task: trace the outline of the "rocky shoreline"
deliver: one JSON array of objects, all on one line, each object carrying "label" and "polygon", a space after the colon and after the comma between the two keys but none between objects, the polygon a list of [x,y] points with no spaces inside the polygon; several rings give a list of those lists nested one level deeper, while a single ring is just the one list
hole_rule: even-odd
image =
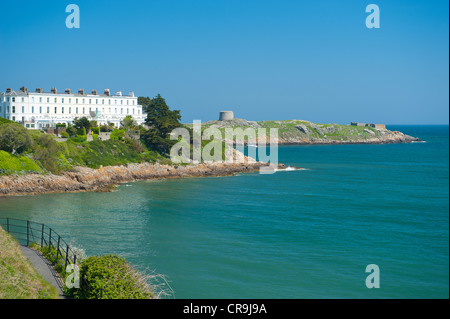
[{"label": "rocky shoreline", "polygon": [[[181,165],[177,166],[146,163],[136,164],[131,164],[124,166],[110,166],[97,169],[93,169],[85,167],[76,167],[70,171],[64,172],[60,175],[46,174],[32,174],[20,175],[0,176],[0,196],[13,195],[31,195],[49,193],[85,192],[90,191],[111,191],[119,184],[142,180],[169,178],[202,177],[205,176],[226,176],[244,172],[252,172],[267,164],[259,162],[252,162],[248,163],[205,163],[194,165]],[[279,168],[285,167],[280,163]]]},{"label": "rocky shoreline", "polygon": [[[169,178],[200,177],[205,176],[226,176],[246,172],[253,172],[269,164],[255,161],[234,149],[234,163],[209,163],[182,165],[167,165],[146,163],[136,164],[129,164],[125,166],[111,166],[94,169],[86,167],[76,167],[59,175],[49,174],[35,174],[0,176],[0,196],[15,195],[30,195],[50,193],[84,192],[91,191],[113,191],[118,184],[142,180]],[[361,140],[328,140],[324,138],[279,138],[277,142],[281,145],[341,144],[379,144],[420,142],[420,139],[412,137],[396,131],[388,131],[382,136]],[[257,144],[258,140],[247,140],[246,144]],[[279,164],[278,169],[286,168],[283,164]],[[226,156],[230,158],[231,153]]]}]

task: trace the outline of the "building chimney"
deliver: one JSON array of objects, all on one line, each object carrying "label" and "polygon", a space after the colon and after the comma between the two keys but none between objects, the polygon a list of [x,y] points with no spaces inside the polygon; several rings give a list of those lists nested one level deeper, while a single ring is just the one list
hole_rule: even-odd
[{"label": "building chimney", "polygon": [[133,97],[134,97],[134,92],[132,91],[130,91],[130,96]]},{"label": "building chimney", "polygon": [[117,91],[116,95],[118,96],[122,96],[122,92],[121,91]]},{"label": "building chimney", "polygon": [[84,95],[84,89],[79,89],[78,92],[78,94],[83,95]]},{"label": "building chimney", "polygon": [[104,93],[106,96],[110,96],[110,91],[107,87],[104,92]]},{"label": "building chimney", "polygon": [[7,88],[6,91],[6,93],[11,93],[12,89],[11,88]]},{"label": "building chimney", "polygon": [[95,95],[97,95],[97,90],[92,90],[92,94]]},{"label": "building chimney", "polygon": [[65,94],[71,94],[71,90],[69,89],[65,89]]},{"label": "building chimney", "polygon": [[43,93],[43,89],[41,88],[36,88],[36,92],[39,93]]},{"label": "building chimney", "polygon": [[51,93],[56,94],[57,94],[57,89],[54,87],[51,88]]},{"label": "building chimney", "polygon": [[29,92],[28,91],[28,89],[27,88],[23,86],[23,87],[20,88],[20,92],[21,91],[25,93]]}]

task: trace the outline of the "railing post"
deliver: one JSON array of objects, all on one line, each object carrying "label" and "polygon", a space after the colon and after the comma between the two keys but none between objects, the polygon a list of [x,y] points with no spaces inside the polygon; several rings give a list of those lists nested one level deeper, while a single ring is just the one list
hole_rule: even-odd
[{"label": "railing post", "polygon": [[5,218],[7,219],[7,232],[9,233],[10,232],[9,227],[9,218]]},{"label": "railing post", "polygon": [[69,246],[67,244],[66,252],[66,256],[65,263],[64,272],[66,273],[67,264],[68,262]]},{"label": "railing post", "polygon": [[43,248],[44,233],[44,224],[42,224],[41,239],[41,248]]},{"label": "railing post", "polygon": [[49,250],[50,252],[51,244],[51,236],[52,230],[50,227],[49,232]]},{"label": "railing post", "polygon": [[29,246],[29,232],[30,224],[29,220],[27,220],[27,246]]},{"label": "railing post", "polygon": [[60,237],[58,234],[57,252],[56,257],[56,262],[58,263],[59,254],[60,244]]}]

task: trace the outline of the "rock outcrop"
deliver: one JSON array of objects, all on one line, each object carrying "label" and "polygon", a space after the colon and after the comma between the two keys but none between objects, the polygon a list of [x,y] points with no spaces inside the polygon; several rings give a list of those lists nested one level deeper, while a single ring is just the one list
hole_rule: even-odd
[{"label": "rock outcrop", "polygon": [[62,173],[61,175],[45,174],[35,174],[0,176],[0,195],[24,195],[50,193],[77,192],[88,191],[107,191],[113,189],[117,184],[141,180],[168,178],[175,178],[209,176],[224,176],[231,175],[242,172],[251,172],[257,170],[259,167],[268,165],[260,162],[245,163],[204,163],[196,165],[192,164],[186,165],[167,165],[146,163],[136,164],[130,164],[126,166],[110,166],[97,169],[93,169],[85,167],[76,167],[70,171]]}]

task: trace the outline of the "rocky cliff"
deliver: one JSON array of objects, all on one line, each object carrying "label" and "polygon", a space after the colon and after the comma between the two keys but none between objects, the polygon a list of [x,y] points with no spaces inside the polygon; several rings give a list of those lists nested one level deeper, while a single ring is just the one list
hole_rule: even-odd
[{"label": "rocky cliff", "polygon": [[176,166],[146,163],[138,164],[130,164],[126,166],[110,166],[97,169],[93,169],[85,167],[77,167],[70,171],[62,173],[61,175],[45,174],[34,174],[20,175],[0,176],[0,195],[22,195],[50,193],[94,191],[107,191],[113,189],[115,185],[138,180],[208,176],[222,176],[231,175],[241,172],[251,172],[266,164],[255,162],[245,163],[206,163],[195,165],[193,164]]}]

